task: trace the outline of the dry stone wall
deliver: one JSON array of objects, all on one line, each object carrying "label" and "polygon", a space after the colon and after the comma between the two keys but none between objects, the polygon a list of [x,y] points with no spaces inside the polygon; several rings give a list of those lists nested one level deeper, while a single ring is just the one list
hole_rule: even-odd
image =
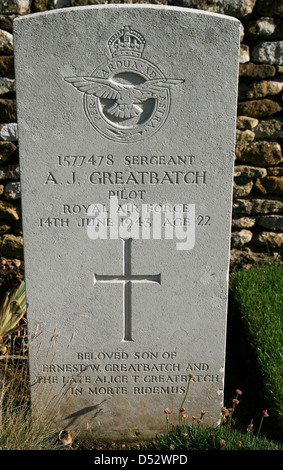
[{"label": "dry stone wall", "polygon": [[239,75],[238,111],[235,156],[234,193],[231,248],[231,269],[242,267],[246,267],[280,257],[283,235],[283,160],[282,151],[283,129],[282,104],[283,82],[283,0],[166,0],[146,1],[62,0],[0,0],[0,256],[1,260],[0,273],[0,284],[14,271],[21,271],[23,267],[23,243],[21,223],[20,184],[17,132],[16,101],[16,90],[14,72],[12,21],[16,16],[60,8],[109,3],[153,3],[194,8],[236,17],[241,21],[242,29]]}]

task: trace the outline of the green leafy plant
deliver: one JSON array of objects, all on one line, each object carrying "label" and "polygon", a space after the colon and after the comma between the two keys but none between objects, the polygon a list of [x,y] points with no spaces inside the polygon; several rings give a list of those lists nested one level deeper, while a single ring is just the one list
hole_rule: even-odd
[{"label": "green leafy plant", "polygon": [[23,281],[20,285],[15,292],[7,294],[6,298],[0,311],[0,346],[3,338],[16,331],[20,327],[20,323],[21,319],[25,316],[26,310],[25,282]]}]

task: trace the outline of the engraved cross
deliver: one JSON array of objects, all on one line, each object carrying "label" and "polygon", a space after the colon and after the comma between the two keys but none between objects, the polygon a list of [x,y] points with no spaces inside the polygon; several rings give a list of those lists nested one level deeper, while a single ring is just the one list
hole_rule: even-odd
[{"label": "engraved cross", "polygon": [[132,283],[156,283],[161,284],[161,274],[151,275],[134,275],[131,271],[131,252],[132,239],[122,239],[123,245],[123,275],[104,275],[94,274],[94,286],[98,283],[123,283],[123,337],[122,341],[133,341],[132,336],[132,304],[131,300],[132,294]]}]

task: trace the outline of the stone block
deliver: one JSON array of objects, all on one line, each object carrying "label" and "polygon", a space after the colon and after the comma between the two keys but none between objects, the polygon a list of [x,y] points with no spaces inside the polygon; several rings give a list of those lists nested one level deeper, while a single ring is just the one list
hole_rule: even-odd
[{"label": "stone block", "polygon": [[264,118],[280,112],[282,109],[282,104],[272,99],[264,98],[265,99],[260,99],[240,102],[238,105],[238,114],[248,116],[255,118]]}]

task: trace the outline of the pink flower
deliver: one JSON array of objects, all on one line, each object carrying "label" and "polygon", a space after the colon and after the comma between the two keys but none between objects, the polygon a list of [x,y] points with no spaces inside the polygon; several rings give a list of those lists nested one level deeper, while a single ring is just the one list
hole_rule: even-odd
[{"label": "pink flower", "polygon": [[167,407],[164,411],[165,414],[170,414],[173,412],[168,408]]},{"label": "pink flower", "polygon": [[268,409],[264,410],[263,409],[262,414],[263,418],[265,418],[269,417],[267,410]]}]

